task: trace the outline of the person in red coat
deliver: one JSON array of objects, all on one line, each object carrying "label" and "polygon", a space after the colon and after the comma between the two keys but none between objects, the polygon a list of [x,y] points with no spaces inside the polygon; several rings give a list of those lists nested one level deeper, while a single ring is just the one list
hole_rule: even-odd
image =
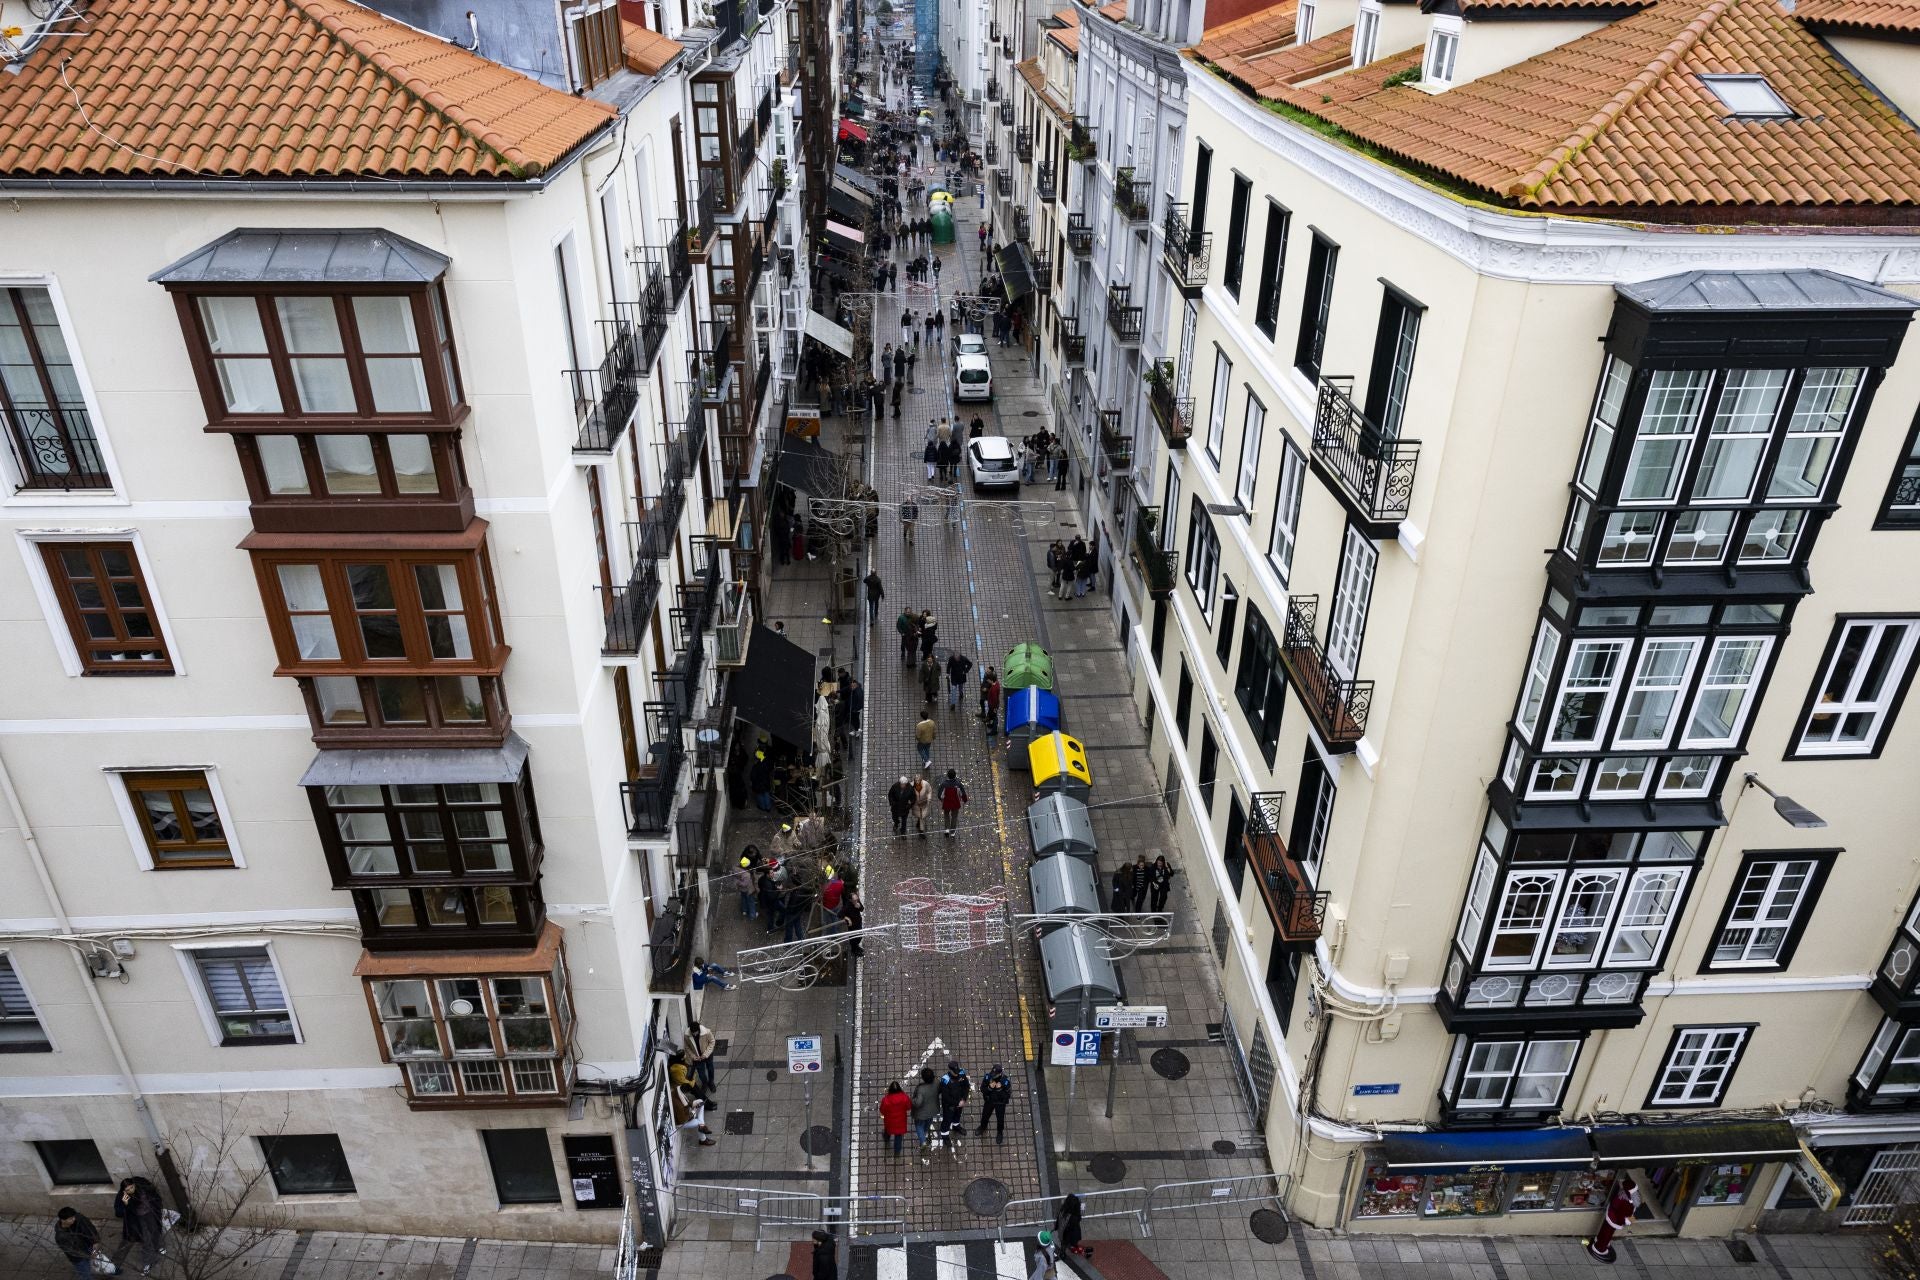
[{"label": "person in red coat", "polygon": [[903,1153],[904,1136],[907,1132],[912,1099],[899,1082],[895,1081],[890,1084],[888,1091],[879,1104],[885,1137],[890,1138],[893,1156],[898,1157]]}]

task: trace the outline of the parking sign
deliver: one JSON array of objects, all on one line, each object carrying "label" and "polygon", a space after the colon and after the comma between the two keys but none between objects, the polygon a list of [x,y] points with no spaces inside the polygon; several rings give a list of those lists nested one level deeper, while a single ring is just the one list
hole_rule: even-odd
[{"label": "parking sign", "polygon": [[794,1036],[788,1038],[788,1061],[790,1074],[808,1074],[820,1072],[822,1063],[822,1043],[819,1035],[809,1036]]}]

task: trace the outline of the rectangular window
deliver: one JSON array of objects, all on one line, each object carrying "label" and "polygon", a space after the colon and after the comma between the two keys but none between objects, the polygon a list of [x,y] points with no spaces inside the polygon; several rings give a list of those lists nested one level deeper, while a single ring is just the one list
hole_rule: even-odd
[{"label": "rectangular window", "polygon": [[1295,44],[1305,44],[1312,40],[1316,7],[1312,0],[1301,0],[1296,13],[1296,29]]},{"label": "rectangular window", "polygon": [[1188,741],[1190,730],[1189,726],[1194,684],[1183,656],[1180,664],[1175,713],[1175,721],[1178,728],[1180,741],[1184,745]]},{"label": "rectangular window", "polygon": [[195,950],[189,953],[200,979],[223,1046],[281,1044],[296,1042],[291,1011],[268,948],[262,946]]},{"label": "rectangular window", "polygon": [[466,783],[394,785],[340,784],[308,788],[316,820],[339,883],[360,883],[390,877],[411,882],[442,878],[496,878],[528,881],[534,876],[540,850],[525,771],[519,784]]},{"label": "rectangular window", "polygon": [[1351,46],[1352,65],[1357,68],[1371,63],[1375,58],[1381,17],[1379,9],[1363,4],[1356,15]]},{"label": "rectangular window", "polygon": [[[402,1065],[415,1102],[450,1101],[471,1093],[554,1097],[569,1077],[564,1059],[573,1028],[571,1008],[566,998],[566,967],[561,959],[549,973],[516,976],[413,978],[369,981],[368,988],[386,1060]],[[502,1061],[516,1070],[502,1074]]]},{"label": "rectangular window", "polygon": [[1789,377],[1788,370],[1736,369],[1727,373],[1703,443],[1700,463],[1689,498],[1696,503],[1743,502],[1750,498]]},{"label": "rectangular window", "polygon": [[56,1187],[79,1186],[112,1186],[113,1180],[95,1142],[89,1139],[35,1140],[33,1146],[50,1180]]},{"label": "rectangular window", "polygon": [[1579,1052],[1581,1040],[1575,1037],[1505,1038],[1478,1038],[1463,1036],[1456,1040],[1446,1091],[1449,1104],[1458,1111],[1522,1110],[1545,1112],[1557,1111]]},{"label": "rectangular window", "polygon": [[1498,877],[1499,865],[1498,857],[1484,841],[1478,854],[1456,934],[1456,940],[1461,950],[1471,957],[1478,944],[1490,904],[1494,885]]},{"label": "rectangular window", "polygon": [[1877,528],[1894,527],[1905,528],[1920,525],[1920,417],[1916,417],[1915,423],[1909,434],[1907,446],[1889,484]]},{"label": "rectangular window", "polygon": [[51,1052],[52,1047],[10,954],[0,953],[0,1054]]},{"label": "rectangular window", "polygon": [[1676,868],[1643,868],[1635,871],[1628,885],[1605,959],[1606,967],[1650,967],[1658,962],[1668,933],[1676,917],[1690,871]]},{"label": "rectangular window", "polygon": [[50,542],[41,544],[40,550],[84,675],[166,675],[174,670],[159,624],[156,608],[132,542]]},{"label": "rectangular window", "polygon": [[1551,685],[1551,678],[1561,641],[1561,633],[1550,624],[1543,621],[1540,625],[1529,663],[1515,723],[1530,744],[1533,738],[1544,702]]},{"label": "rectangular window", "polygon": [[1609,355],[1604,366],[1576,480],[1579,489],[1590,497],[1598,496],[1612,450],[1620,416],[1633,376],[1633,366]]},{"label": "rectangular window", "polygon": [[1696,638],[1654,639],[1644,641],[1614,737],[1614,746],[1642,748],[1666,746],[1677,721],[1677,711],[1702,642]]},{"label": "rectangular window", "polygon": [[373,499],[408,501],[450,499],[454,496],[452,442],[423,433],[331,434],[265,434],[236,436],[243,466],[247,471],[256,500],[270,502],[348,500],[358,504]]},{"label": "rectangular window", "polygon": [[1857,1087],[1870,1098],[1909,1097],[1920,1093],[1920,1027],[1908,1027],[1889,1018],[1882,1021],[1854,1078]]},{"label": "rectangular window", "polygon": [[1233,178],[1227,251],[1224,275],[1225,286],[1236,300],[1240,297],[1244,265],[1251,190],[1251,184],[1248,179],[1236,173]]},{"label": "rectangular window", "polygon": [[1576,639],[1571,647],[1548,728],[1546,746],[1552,750],[1597,746],[1620,684],[1630,641],[1625,639]]},{"label": "rectangular window", "polygon": [[590,88],[608,79],[623,67],[619,7],[611,0],[565,10],[577,82],[581,88]]},{"label": "rectangular window", "polygon": [[1461,33],[1456,29],[1444,29],[1436,24],[1429,37],[1424,56],[1422,78],[1428,84],[1436,86],[1449,86],[1453,80]]},{"label": "rectangular window", "polygon": [[1203,715],[1201,723],[1201,737],[1197,775],[1197,784],[1206,816],[1210,820],[1213,803],[1217,771],[1218,748],[1210,722]]},{"label": "rectangular window", "polygon": [[[521,1204],[558,1204],[561,1200],[547,1131],[539,1128],[491,1129],[481,1131],[499,1201],[502,1205]],[[504,1092],[504,1087],[493,1092]]]},{"label": "rectangular window", "polygon": [[1290,580],[1291,563],[1297,540],[1306,465],[1304,454],[1283,431],[1280,435],[1282,452],[1272,529],[1270,536],[1269,559],[1281,587],[1285,590]]},{"label": "rectangular window", "polygon": [[1420,323],[1424,308],[1391,287],[1386,287],[1378,324],[1364,411],[1368,421],[1385,437],[1396,438],[1400,435],[1407,403]]},{"label": "rectangular window", "polygon": [[357,1191],[342,1144],[336,1134],[281,1135],[257,1137],[264,1161],[279,1195],[350,1195]]},{"label": "rectangular window", "polygon": [[1209,192],[1212,148],[1203,142],[1196,142],[1196,159],[1191,209],[1192,233],[1196,241],[1205,228]]},{"label": "rectangular window", "polygon": [[139,830],[156,869],[232,867],[235,861],[205,770],[184,770],[178,771],[129,773],[119,775],[133,810]]},{"label": "rectangular window", "polygon": [[1257,606],[1249,600],[1235,687],[1235,695],[1268,764],[1274,763],[1284,702],[1286,683],[1277,641]]},{"label": "rectangular window", "polygon": [[1221,460],[1233,362],[1216,345],[1216,358],[1205,451],[1217,469]]},{"label": "rectangular window", "polygon": [[1806,712],[1793,751],[1793,756],[1875,756],[1912,678],[1916,641],[1920,639],[1920,619],[1843,619],[1838,620],[1821,676]]},{"label": "rectangular window", "polygon": [[1234,496],[1250,522],[1253,513],[1265,412],[1264,406],[1248,387],[1239,472]]},{"label": "rectangular window", "polygon": [[1706,968],[1713,969],[1785,969],[1824,880],[1829,861],[1815,857],[1749,857],[1728,901]]},{"label": "rectangular window", "polygon": [[0,288],[0,404],[16,469],[15,482],[20,490],[98,490],[112,486],[69,348],[48,288],[40,287]]},{"label": "rectangular window", "polygon": [[1667,503],[1675,501],[1710,376],[1706,370],[1662,370],[1653,372],[1620,489],[1621,503]]},{"label": "rectangular window", "polygon": [[1313,234],[1302,304],[1302,314],[1294,361],[1295,367],[1311,381],[1318,382],[1327,333],[1339,247],[1316,230]]},{"label": "rectangular window", "polygon": [[1729,637],[1714,640],[1694,701],[1692,714],[1680,745],[1687,747],[1727,747],[1739,744],[1773,640],[1769,637]]},{"label": "rectangular window", "polygon": [[1223,576],[1223,586],[1221,594],[1221,608],[1217,627],[1216,646],[1216,656],[1224,671],[1229,661],[1233,638],[1233,630],[1237,620],[1238,593],[1231,579]]},{"label": "rectangular window", "polygon": [[383,738],[398,741],[445,740],[445,735],[458,734],[498,742],[506,731],[505,709],[495,679],[458,675],[454,676],[324,676],[301,680],[317,741],[327,738],[370,745]]},{"label": "rectangular window", "polygon": [[1821,368],[1807,370],[1787,423],[1784,441],[1771,471],[1765,494],[1767,501],[1811,502],[1819,500],[1863,383],[1866,370],[1859,368]]},{"label": "rectangular window", "polygon": [[431,668],[445,665],[490,671],[501,659],[497,649],[497,619],[492,612],[484,554],[406,553],[402,554],[330,553],[296,557],[278,553],[255,557],[282,666],[301,668],[301,674],[331,674],[323,663],[379,674],[381,669]]},{"label": "rectangular window", "polygon": [[1267,204],[1267,214],[1256,304],[1255,322],[1260,331],[1270,340],[1275,339],[1279,298],[1283,280],[1284,261],[1290,218],[1290,212],[1270,200]]},{"label": "rectangular window", "polygon": [[1731,1078],[1753,1028],[1749,1026],[1728,1027],[1676,1027],[1665,1062],[1646,1104],[1650,1107],[1701,1107],[1718,1105],[1725,1096]]},{"label": "rectangular window", "polygon": [[1211,620],[1219,562],[1219,542],[1210,516],[1197,496],[1192,502],[1186,560],[1186,580],[1192,590],[1203,617]]},{"label": "rectangular window", "polygon": [[1364,636],[1379,548],[1357,528],[1349,526],[1346,531],[1338,580],[1328,624],[1327,655],[1332,666],[1345,679],[1354,679]]}]

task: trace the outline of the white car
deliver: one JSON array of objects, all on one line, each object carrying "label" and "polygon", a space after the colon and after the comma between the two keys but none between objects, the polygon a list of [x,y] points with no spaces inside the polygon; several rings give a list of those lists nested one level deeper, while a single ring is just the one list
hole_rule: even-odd
[{"label": "white car", "polygon": [[1019,470],[1013,446],[1007,438],[1000,436],[982,436],[969,441],[967,449],[968,466],[974,488],[978,490],[993,488],[1019,488]]},{"label": "white car", "polygon": [[955,399],[961,401],[990,401],[992,397],[992,373],[989,357],[982,355],[961,355],[956,362],[956,382]]},{"label": "white car", "polygon": [[956,360],[969,355],[985,356],[987,352],[986,340],[983,335],[976,333],[960,333],[955,337],[954,348]]}]

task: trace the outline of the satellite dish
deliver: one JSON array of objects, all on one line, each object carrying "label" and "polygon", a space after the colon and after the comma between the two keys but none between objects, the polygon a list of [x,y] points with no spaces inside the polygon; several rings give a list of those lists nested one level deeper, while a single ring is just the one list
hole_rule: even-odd
[{"label": "satellite dish", "polygon": [[448,1012],[455,1016],[467,1016],[473,1014],[475,1006],[470,1000],[462,999],[455,999],[448,1004]]}]

